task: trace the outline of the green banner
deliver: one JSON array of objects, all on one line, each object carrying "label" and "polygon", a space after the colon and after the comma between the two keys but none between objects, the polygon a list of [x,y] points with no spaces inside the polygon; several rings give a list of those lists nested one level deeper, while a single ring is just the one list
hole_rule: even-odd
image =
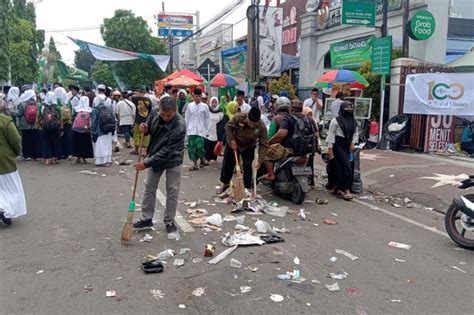
[{"label": "green banner", "polygon": [[363,63],[371,61],[372,50],[373,36],[366,38],[351,40],[335,43],[330,45],[331,67],[335,69],[339,69],[341,68],[348,69],[360,67]]},{"label": "green banner", "polygon": [[89,79],[89,75],[86,71],[79,69],[66,65],[63,61],[59,60],[55,60],[58,67],[61,78],[62,79],[68,79],[78,81],[85,81]]},{"label": "green banner", "polygon": [[223,73],[229,74],[235,78],[246,78],[246,62],[247,46],[243,45],[237,47],[221,51],[222,57],[223,69]]},{"label": "green banner", "polygon": [[383,74],[390,75],[391,63],[392,41],[392,36],[387,36],[383,38],[378,38],[374,39],[373,43],[372,66],[372,72],[376,74]]}]

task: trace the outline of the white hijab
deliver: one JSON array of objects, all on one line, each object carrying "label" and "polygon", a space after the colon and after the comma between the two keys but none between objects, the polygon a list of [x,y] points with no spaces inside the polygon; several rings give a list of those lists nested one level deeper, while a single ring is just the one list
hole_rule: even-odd
[{"label": "white hijab", "polygon": [[55,105],[56,103],[56,96],[54,92],[50,91],[46,94],[44,101],[45,104],[50,105]]},{"label": "white hijab", "polygon": [[58,88],[54,89],[54,92],[56,99],[60,101],[62,105],[67,105],[69,99],[68,95],[66,91],[63,87],[56,87]]},{"label": "white hijab", "polygon": [[17,87],[11,87],[7,95],[7,96],[6,100],[9,101],[15,102],[19,99],[20,93],[19,88]]},{"label": "white hijab", "polygon": [[79,103],[75,110],[77,112],[86,112],[90,113],[92,110],[92,109],[89,105],[89,98],[86,96],[82,96],[79,101]]},{"label": "white hijab", "polygon": [[28,100],[34,99],[32,100],[37,101],[35,92],[33,90],[29,89],[30,90],[26,90],[18,99],[18,103],[23,102],[30,101]]}]

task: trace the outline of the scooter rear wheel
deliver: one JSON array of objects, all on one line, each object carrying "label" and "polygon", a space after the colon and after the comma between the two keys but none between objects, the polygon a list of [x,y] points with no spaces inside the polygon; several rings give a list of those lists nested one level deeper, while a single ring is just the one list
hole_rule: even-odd
[{"label": "scooter rear wheel", "polygon": [[[468,231],[459,223],[463,214],[455,205],[451,205],[448,210],[445,217],[445,224],[446,230],[451,239],[459,245],[464,248],[470,249],[474,249],[474,239],[464,237],[466,232],[470,233],[470,235],[474,235],[474,231]],[[474,201],[474,194],[463,196],[472,201]]]},{"label": "scooter rear wheel", "polygon": [[300,184],[296,179],[293,183],[294,183],[294,190],[291,196],[291,201],[296,204],[298,204],[298,205],[303,203],[305,199],[305,193],[302,188]]}]

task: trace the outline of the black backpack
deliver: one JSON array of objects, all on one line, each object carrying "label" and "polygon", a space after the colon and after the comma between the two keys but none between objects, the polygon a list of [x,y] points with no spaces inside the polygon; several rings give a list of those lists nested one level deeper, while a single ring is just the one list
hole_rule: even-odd
[{"label": "black backpack", "polygon": [[58,113],[56,110],[56,105],[42,105],[44,106],[42,116],[42,127],[44,131],[51,132],[55,132],[59,131],[60,127],[60,121]]},{"label": "black backpack", "polygon": [[293,134],[291,140],[292,148],[295,154],[310,154],[315,152],[317,148],[316,138],[315,135],[315,131],[308,117],[298,117],[291,115],[294,121],[294,125]]},{"label": "black backpack", "polygon": [[114,132],[116,128],[116,123],[115,116],[111,107],[109,106],[104,105],[100,105],[96,107],[99,112],[99,126],[102,132],[107,133]]}]

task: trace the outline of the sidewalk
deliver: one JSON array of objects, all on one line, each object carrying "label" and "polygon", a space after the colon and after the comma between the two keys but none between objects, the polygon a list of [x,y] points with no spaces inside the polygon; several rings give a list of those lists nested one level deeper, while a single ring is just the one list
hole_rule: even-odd
[{"label": "sidewalk", "polygon": [[407,197],[415,202],[427,207],[431,207],[438,211],[445,212],[451,203],[453,197],[467,192],[457,189],[458,184],[465,174],[474,174],[474,160],[454,159],[447,157],[424,154],[416,154],[377,150],[366,150],[361,153],[361,164],[362,178],[364,186],[364,192],[380,192],[392,196]]}]

